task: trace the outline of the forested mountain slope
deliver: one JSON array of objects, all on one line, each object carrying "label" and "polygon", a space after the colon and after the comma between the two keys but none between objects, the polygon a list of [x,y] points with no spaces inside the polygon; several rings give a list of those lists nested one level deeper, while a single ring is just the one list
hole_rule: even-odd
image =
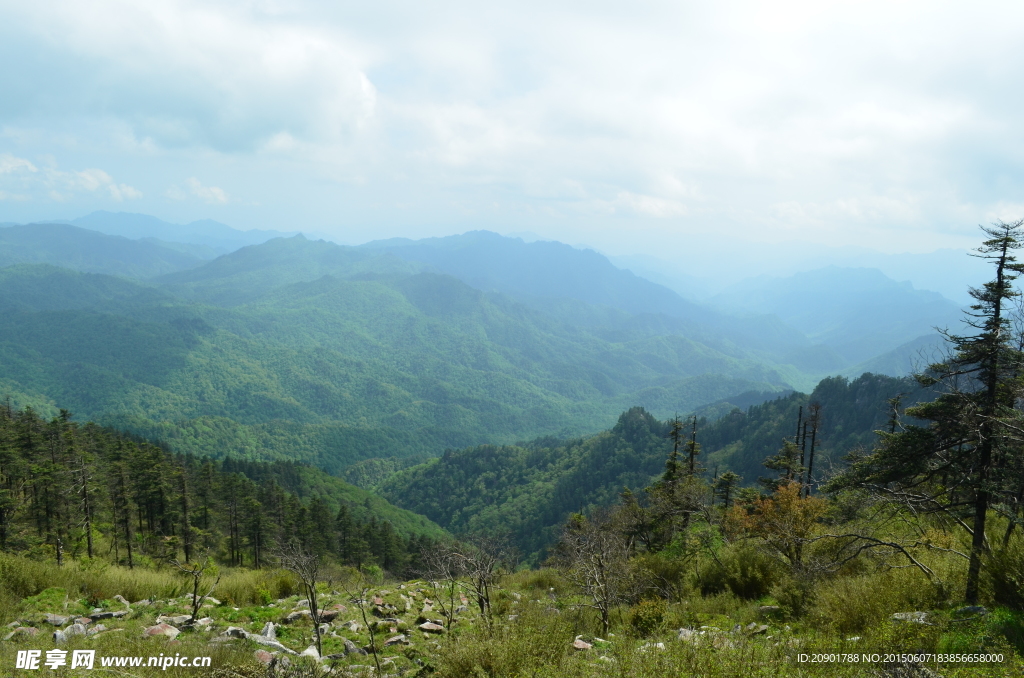
[{"label": "forested mountain slope", "polygon": [[44,263],[80,271],[120,275],[137,278],[148,278],[193,267],[204,262],[201,258],[154,243],[108,235],[66,224],[32,224],[0,227],[0,267],[23,263]]},{"label": "forested mountain slope", "polygon": [[[0,464],[5,482],[0,486],[0,551],[48,554],[59,559],[113,555],[112,560],[130,565],[176,557],[182,550],[187,561],[209,552],[221,562],[259,567],[270,562],[272,553],[294,535],[307,536],[352,564],[390,561],[392,568],[420,551],[424,540],[443,537],[445,532],[425,518],[393,506],[377,496],[313,469],[290,463],[218,462],[169,452],[165,447],[88,423],[81,425],[69,420],[65,411],[48,422],[30,409],[15,411],[0,407]],[[347,549],[339,552],[338,541],[330,536],[340,529],[345,529]]]},{"label": "forested mountain slope", "polygon": [[[177,450],[216,455],[303,459],[333,470],[367,457],[437,453],[444,448],[595,430],[613,423],[618,412],[639,402],[665,415],[752,390],[781,390],[787,386],[783,375],[758,360],[724,354],[685,337],[642,330],[611,339],[528,308],[500,295],[482,293],[450,277],[425,272],[402,276],[340,278],[331,276],[277,287],[251,302],[227,307],[200,304],[173,296],[174,286],[153,287],[129,281],[50,268],[22,266],[3,270],[0,305],[11,310],[0,318],[0,367],[5,389],[36,403],[40,398],[62,403],[74,412],[170,442]],[[219,290],[247,290],[248,270],[221,260],[213,269],[229,272],[223,276],[203,273],[205,267],[184,273],[192,281],[243,278]],[[300,270],[300,258],[268,257],[282,271]],[[267,245],[284,251],[294,243],[315,248],[321,244],[292,239]]]},{"label": "forested mountain slope", "polygon": [[832,349],[850,365],[868,360],[924,335],[933,333],[933,328],[960,328],[962,312],[960,306],[938,293],[915,289],[909,282],[900,283],[887,277],[876,269],[831,266],[782,278],[760,277],[743,281],[712,299],[719,307],[755,314],[772,313],[807,336],[815,344],[822,344]]},{"label": "forested mountain slope", "polygon": [[[443,456],[391,474],[377,487],[381,494],[398,505],[423,514],[454,532],[491,532],[507,530],[522,551],[536,558],[555,538],[569,512],[612,504],[625,487],[638,493],[663,471],[672,444],[668,436],[671,423],[660,421],[639,407],[622,414],[613,429],[590,437],[565,441],[546,439],[513,446],[484,446],[447,451]],[[756,485],[759,476],[775,476],[761,465],[766,458],[777,453],[785,437],[794,437],[800,407],[806,414],[811,403],[821,404],[815,479],[821,479],[853,449],[873,446],[876,430],[884,428],[890,413],[887,400],[903,392],[905,405],[926,397],[912,380],[866,374],[852,381],[840,377],[823,380],[811,394],[795,393],[735,412],[714,422],[698,421],[697,440],[703,450],[699,458],[708,479],[729,469],[741,474],[746,485]]]}]

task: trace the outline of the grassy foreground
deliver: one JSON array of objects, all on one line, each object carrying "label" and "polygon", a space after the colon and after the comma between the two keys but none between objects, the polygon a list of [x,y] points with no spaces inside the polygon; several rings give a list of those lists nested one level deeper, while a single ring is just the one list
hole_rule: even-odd
[{"label": "grassy foreground", "polygon": [[[903,570],[872,581],[876,600],[867,600],[868,591],[848,582],[844,591],[820,592],[812,609],[796,619],[769,597],[747,601],[730,592],[707,596],[696,593],[670,603],[650,601],[613,610],[611,632],[601,639],[599,619],[554,570],[523,571],[505,577],[493,601],[491,619],[483,620],[470,599],[456,601],[466,607],[443,632],[425,632],[418,627],[426,621],[445,621],[438,607],[437,590],[427,581],[387,582],[355,581],[350,577],[323,584],[323,608],[337,614],[325,629],[322,654],[336,657],[320,662],[224,633],[230,626],[257,635],[272,621],[280,645],[300,654],[312,644],[313,630],[292,575],[276,570],[224,570],[213,594],[217,602],[201,609],[202,626],[173,636],[144,637],[144,630],[163,620],[191,613],[185,580],[171,572],[73,563],[63,567],[0,554],[0,621],[13,636],[0,644],[0,676],[30,676],[38,672],[15,669],[18,650],[60,650],[92,649],[98,654],[93,670],[41,667],[39,673],[55,675],[303,677],[378,675],[373,655],[358,652],[370,645],[369,620],[382,675],[464,677],[593,677],[652,678],[664,676],[929,676],[933,673],[896,673],[881,662],[800,662],[800,654],[844,653],[858,656],[895,652],[1002,653],[1003,663],[978,664],[924,663],[940,676],[1019,676],[1023,674],[1024,617],[1000,607],[960,622],[956,610],[931,610],[925,624],[893,620],[890,610],[903,604],[918,585],[913,573]],[[107,629],[55,645],[46,613],[72,617],[61,629],[96,610],[129,611],[126,616],[87,623],[90,632],[102,624]],[[210,656],[210,668],[101,667],[101,657],[148,656]],[[298,621],[282,623],[286,616],[298,610]],[[132,602],[130,609],[113,599],[118,595]],[[365,590],[363,606],[351,592]],[[835,596],[846,596],[845,608]]]}]

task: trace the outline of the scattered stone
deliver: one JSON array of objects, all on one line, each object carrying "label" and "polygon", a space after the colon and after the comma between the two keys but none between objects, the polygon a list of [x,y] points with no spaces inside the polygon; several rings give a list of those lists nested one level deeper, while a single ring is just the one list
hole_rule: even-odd
[{"label": "scattered stone", "polygon": [[352,641],[346,638],[344,641],[345,654],[360,654],[365,655],[368,653],[366,651],[359,647]]},{"label": "scattered stone", "polygon": [[262,636],[272,640],[276,639],[276,627],[274,623],[268,621],[263,628],[260,634]]},{"label": "scattered stone", "polygon": [[519,615],[515,614],[511,614],[513,615],[508,615],[508,620],[511,621],[516,621],[519,617]]},{"label": "scattered stone", "polygon": [[342,625],[342,627],[353,633],[358,633],[361,627],[354,619]]},{"label": "scattered stone", "polygon": [[33,627],[16,626],[13,631],[4,636],[2,640],[6,641],[10,640],[15,636],[26,635],[24,636],[35,637],[39,632],[37,628]]},{"label": "scattered stone", "polygon": [[436,623],[428,621],[419,625],[418,628],[422,631],[429,633],[444,633],[445,629],[443,625]]},{"label": "scattered stone", "polygon": [[173,640],[181,632],[177,628],[166,623],[160,623],[153,626],[146,628],[143,632],[144,637],[149,637],[164,636]]},{"label": "scattered stone", "polygon": [[310,657],[319,663],[320,660],[320,655],[318,651],[315,646],[311,645],[298,655],[303,656]]},{"label": "scattered stone", "polygon": [[781,607],[777,605],[763,605],[758,608],[758,612],[763,615],[770,615],[778,613],[781,611]]},{"label": "scattered stone", "polygon": [[274,660],[274,655],[266,650],[259,649],[255,651],[254,655],[257,660],[263,664],[271,664]]},{"label": "scattered stone", "polygon": [[62,626],[68,622],[69,617],[51,613],[47,613],[45,617],[44,621],[50,625],[58,627]]},{"label": "scattered stone", "polygon": [[292,612],[287,615],[282,619],[282,623],[288,624],[292,623],[301,619],[309,618],[311,614],[309,610],[297,610]]},{"label": "scattered stone", "polygon": [[760,625],[755,622],[751,622],[744,629],[747,634],[752,635],[756,635],[764,633],[770,628],[767,625],[761,624]]},{"label": "scattered stone", "polygon": [[469,610],[467,605],[459,605],[455,610],[455,614],[463,613]]},{"label": "scattered stone", "polygon": [[320,612],[320,618],[322,622],[326,622],[328,623],[334,621],[338,617],[341,612],[340,610],[328,610]]},{"label": "scattered stone", "polygon": [[222,636],[238,638],[245,638],[249,635],[243,628],[231,626],[226,629],[221,635]]},{"label": "scattered stone", "polygon": [[209,617],[203,617],[205,618],[198,619],[195,623],[196,626],[203,627],[209,627],[215,621]]},{"label": "scattered stone", "polygon": [[701,632],[693,629],[685,628],[680,628],[678,631],[678,639],[683,642],[695,642],[702,636]]},{"label": "scattered stone", "polygon": [[129,611],[109,611],[95,610],[88,616],[93,622],[108,619],[120,618],[129,614]]},{"label": "scattered stone", "polygon": [[132,604],[119,594],[114,596],[113,600],[120,603],[124,605],[130,609]]},{"label": "scattered stone", "polygon": [[588,643],[580,638],[578,636],[573,642],[573,646],[575,650],[582,651],[589,650],[592,648],[592,644]]},{"label": "scattered stone", "polygon": [[410,644],[407,638],[404,634],[400,634],[387,639],[384,642],[384,646],[386,647],[399,644]]},{"label": "scattered stone", "polygon": [[658,642],[656,643],[647,643],[640,647],[640,651],[645,652],[652,649],[664,651],[662,650],[666,650],[664,642]]},{"label": "scattered stone", "polygon": [[296,609],[305,608],[309,608],[309,602],[306,600],[301,600],[296,603],[295,608]]},{"label": "scattered stone", "polygon": [[85,625],[76,623],[69,626],[61,632],[54,632],[63,634],[64,639],[69,639],[76,636],[84,636],[88,635],[88,631]]},{"label": "scattered stone", "polygon": [[108,629],[104,624],[97,624],[97,625],[88,630],[87,634],[91,636],[102,632]]},{"label": "scattered stone", "polygon": [[74,620],[76,623],[80,623],[86,625],[87,625],[93,622],[92,621],[89,617],[79,617]]},{"label": "scattered stone", "polygon": [[179,615],[167,617],[161,615],[156,618],[156,623],[167,623],[176,626],[180,626],[185,624],[191,620],[191,615]]},{"label": "scattered stone", "polygon": [[284,652],[288,654],[297,654],[289,648],[288,648],[275,639],[269,638],[260,634],[247,633],[244,637],[249,640],[261,645]]},{"label": "scattered stone", "polygon": [[891,619],[898,621],[903,621],[920,624],[929,625],[927,613],[922,611],[916,611],[914,612],[894,613]]}]

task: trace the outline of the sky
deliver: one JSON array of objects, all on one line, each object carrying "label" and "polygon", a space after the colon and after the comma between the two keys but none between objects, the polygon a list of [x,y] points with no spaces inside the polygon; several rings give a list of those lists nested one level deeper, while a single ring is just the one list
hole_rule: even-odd
[{"label": "sky", "polygon": [[210,218],[241,229],[304,230],[349,243],[399,236],[418,238],[482,228],[589,245],[616,255],[643,254],[683,260],[740,248],[753,260],[796,244],[898,253],[975,246],[979,224],[1024,217],[1024,132],[1021,109],[1024,74],[1024,4],[1017,2],[870,1],[562,2],[558,0],[379,2],[113,0],[0,2],[0,223],[74,218],[96,210],[140,212],[178,223]]}]

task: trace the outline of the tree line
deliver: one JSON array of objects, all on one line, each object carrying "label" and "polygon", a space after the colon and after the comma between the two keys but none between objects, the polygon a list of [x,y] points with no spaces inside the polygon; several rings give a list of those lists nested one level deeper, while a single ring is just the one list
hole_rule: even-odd
[{"label": "tree line", "polygon": [[67,410],[47,421],[31,408],[16,410],[8,404],[0,409],[0,551],[50,558],[62,564],[69,558],[98,558],[130,567],[181,559],[187,563],[209,555],[225,565],[259,568],[272,563],[272,555],[295,538],[310,552],[359,568],[374,565],[397,574],[416,568],[420,553],[431,544],[429,537],[399,534],[391,522],[368,513],[368,507],[339,502],[335,510],[322,498],[300,499],[304,481],[298,464],[279,462],[271,464],[229,459],[218,461],[173,453],[165,446],[92,423],[76,423]]}]

